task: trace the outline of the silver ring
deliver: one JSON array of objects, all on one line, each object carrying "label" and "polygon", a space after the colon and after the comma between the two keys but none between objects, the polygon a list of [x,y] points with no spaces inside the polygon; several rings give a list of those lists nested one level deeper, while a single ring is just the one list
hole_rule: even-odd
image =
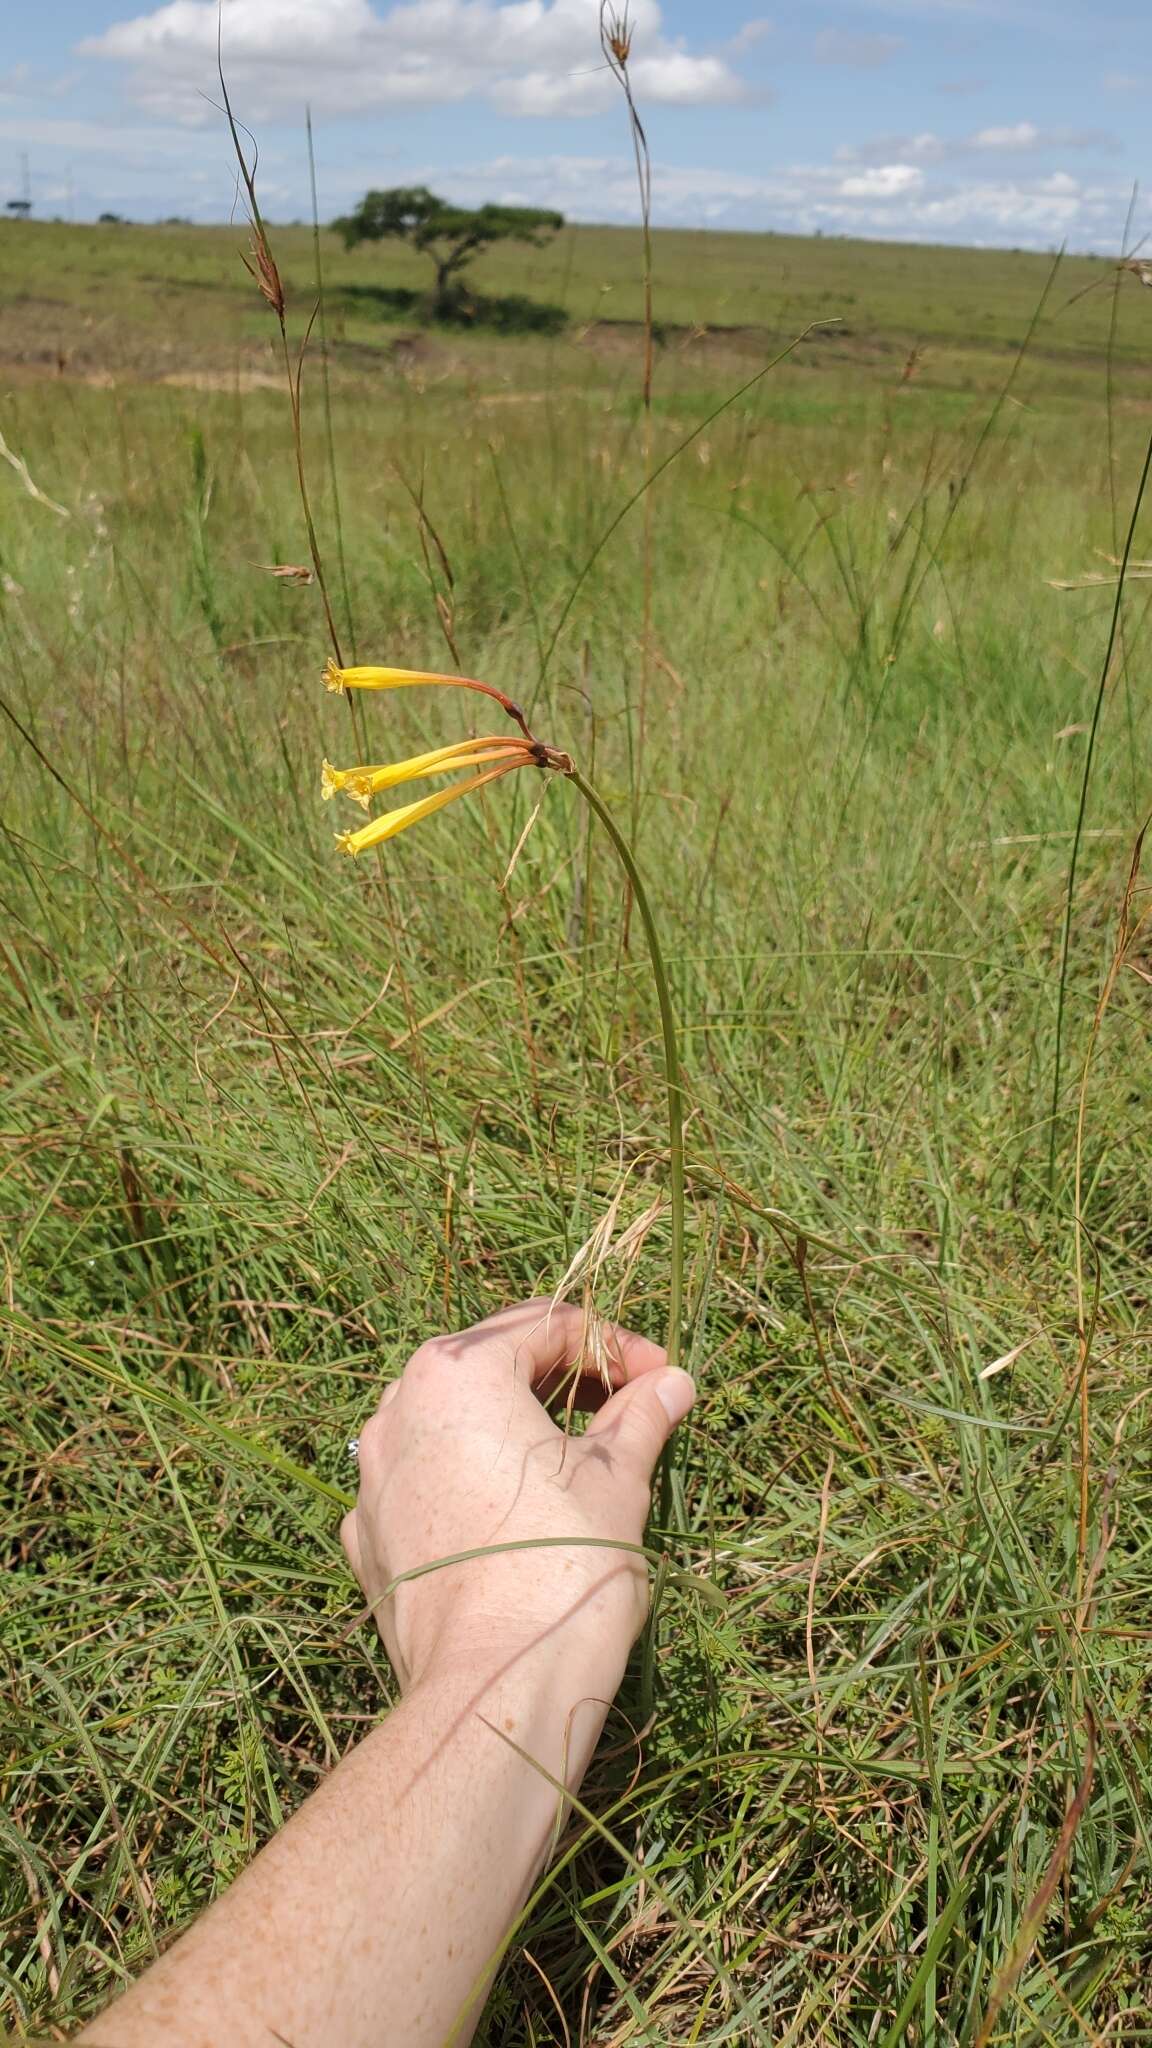
[{"label": "silver ring", "polygon": [[359,1436],[354,1436],[348,1440],[346,1447],[347,1455],[354,1461],[359,1462],[360,1440]]}]

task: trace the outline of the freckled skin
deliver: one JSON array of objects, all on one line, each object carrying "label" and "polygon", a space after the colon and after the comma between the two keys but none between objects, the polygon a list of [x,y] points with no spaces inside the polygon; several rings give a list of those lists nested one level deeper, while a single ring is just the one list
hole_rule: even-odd
[{"label": "freckled skin", "polygon": [[[78,2038],[92,2048],[263,2048],[278,2038],[297,2048],[453,2048],[471,2040],[495,1959],[554,1840],[563,1794],[578,1788],[648,1603],[646,1567],[626,1546],[641,1544],[653,1467],[671,1429],[692,1404],[692,1382],[646,1340],[610,1331],[614,1393],[582,1380],[578,1391],[596,1411],[584,1436],[566,1440],[540,1403],[578,1357],[583,1319],[573,1310],[533,1301],[419,1349],[361,1433],[360,1495],[341,1537],[401,1682],[402,1702],[330,1775],[229,1890],[131,1989]],[[490,1554],[394,1583],[435,1559],[486,1549]]]}]

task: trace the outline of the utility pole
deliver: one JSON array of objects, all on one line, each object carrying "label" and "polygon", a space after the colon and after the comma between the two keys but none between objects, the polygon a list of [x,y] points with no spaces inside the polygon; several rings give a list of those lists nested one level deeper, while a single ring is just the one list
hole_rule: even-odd
[{"label": "utility pole", "polygon": [[31,185],[28,156],[26,152],[21,154],[21,197],[6,201],[5,211],[15,218],[26,219],[30,216],[32,206]]}]

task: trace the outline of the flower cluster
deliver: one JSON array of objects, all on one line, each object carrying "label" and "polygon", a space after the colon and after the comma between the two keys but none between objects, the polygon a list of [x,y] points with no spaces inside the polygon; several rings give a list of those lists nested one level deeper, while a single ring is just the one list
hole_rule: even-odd
[{"label": "flower cluster", "polygon": [[570,757],[541,743],[531,734],[518,707],[500,691],[475,679],[439,673],[370,666],[341,668],[329,660],[323,678],[329,690],[400,688],[413,685],[441,685],[477,691],[496,700],[521,727],[519,734],[487,735],[465,739],[390,764],[337,768],[325,760],[322,769],[321,794],[326,800],[341,792],[367,809],[374,795],[415,780],[469,770],[464,780],[384,813],[362,827],[337,834],[339,850],[353,856],[390,839],[446,805],[519,768],[531,766],[566,773],[571,771]]}]

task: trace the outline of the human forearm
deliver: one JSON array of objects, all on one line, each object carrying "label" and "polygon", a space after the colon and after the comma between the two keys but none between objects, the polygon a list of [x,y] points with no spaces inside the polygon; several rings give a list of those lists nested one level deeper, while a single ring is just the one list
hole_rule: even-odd
[{"label": "human forearm", "polygon": [[[358,1504],[341,1525],[342,1542],[405,1692],[402,1706],[336,1770],[221,1901],[82,2037],[90,2048],[240,2048],[288,2041],[295,2048],[442,2048],[468,2040],[487,1978],[548,1849],[564,1804],[557,1785],[578,1785],[648,1604],[642,1544],[652,1468],[673,1426],[691,1407],[692,1383],[644,1339],[602,1327],[592,1367],[583,1315],[548,1301],[533,1301],[421,1347],[361,1430]],[[537,1391],[583,1401],[594,1410],[585,1433],[564,1434],[549,1417]]]},{"label": "human forearm", "polygon": [[468,2040],[490,1970],[549,1848],[559,1811],[555,1779],[575,1788],[594,1746],[620,1672],[588,1652],[583,1631],[578,1642],[558,1638],[488,1658],[482,1670],[475,1655],[444,1656],[380,1728],[351,1753],[227,1894],[139,1984],[82,2037],[91,2048],[141,2048],[162,2039],[173,2048],[290,2040],[295,2048],[438,2048]]}]

